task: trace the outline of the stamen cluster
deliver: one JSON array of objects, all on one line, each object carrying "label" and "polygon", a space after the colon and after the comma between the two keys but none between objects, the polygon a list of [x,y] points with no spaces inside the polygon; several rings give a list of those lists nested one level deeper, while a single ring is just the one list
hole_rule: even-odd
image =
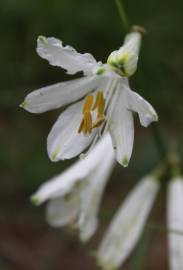
[{"label": "stamen cluster", "polygon": [[[88,95],[85,99],[82,112],[83,113],[83,117],[79,127],[78,132],[79,133],[83,132],[85,134],[89,133],[90,134],[92,130],[93,129],[100,126],[104,121],[105,119],[104,110],[105,112],[105,101],[104,96],[102,91],[97,91],[95,102],[93,105],[94,97],[93,95]],[[96,119],[93,123],[92,115],[92,111],[94,112],[96,109],[97,113]]]}]

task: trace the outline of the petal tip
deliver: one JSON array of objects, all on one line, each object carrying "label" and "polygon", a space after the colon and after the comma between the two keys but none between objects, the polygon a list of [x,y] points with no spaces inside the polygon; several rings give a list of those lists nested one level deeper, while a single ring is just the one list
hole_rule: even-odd
[{"label": "petal tip", "polygon": [[114,266],[111,264],[110,266],[109,262],[106,261],[106,263],[101,256],[97,255],[96,256],[96,260],[97,266],[101,268],[103,270],[115,270],[118,268]]},{"label": "petal tip", "polygon": [[24,109],[26,109],[26,108],[28,104],[26,101],[24,101],[18,106]]},{"label": "petal tip", "polygon": [[159,119],[158,115],[154,110],[151,115],[150,117],[149,115],[149,119],[152,121],[150,122],[157,122]]},{"label": "petal tip", "polygon": [[45,43],[46,41],[46,37],[45,37],[41,35],[39,37],[38,35],[38,40],[37,38],[38,42]]},{"label": "petal tip", "polygon": [[156,114],[157,113],[153,114],[154,121],[157,122],[159,119],[158,115]]},{"label": "petal tip", "polygon": [[123,157],[123,158],[120,163],[123,167],[127,167],[129,163],[129,160],[127,156]]},{"label": "petal tip", "polygon": [[32,203],[32,204],[36,205],[40,205],[41,204],[41,200],[37,197],[39,196],[33,195],[32,195],[30,199],[30,200]]},{"label": "petal tip", "polygon": [[49,155],[51,161],[53,162],[57,162],[59,160],[58,156],[60,152],[60,148],[61,147],[57,148]]}]

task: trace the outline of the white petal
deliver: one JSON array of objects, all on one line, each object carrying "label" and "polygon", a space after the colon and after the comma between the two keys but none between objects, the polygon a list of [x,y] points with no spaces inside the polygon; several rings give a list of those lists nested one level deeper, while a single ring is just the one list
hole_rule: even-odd
[{"label": "white petal", "polygon": [[74,165],[69,168],[59,175],[51,179],[40,187],[36,193],[32,196],[32,201],[36,204],[40,204],[44,202],[46,200],[59,197],[67,194],[71,191],[78,181],[79,181],[86,178],[91,172],[95,170],[96,166],[101,162],[101,158],[102,158],[106,150],[111,144],[111,140],[109,134],[106,134],[96,145],[86,157],[74,163]]},{"label": "white petal", "polygon": [[167,215],[168,227],[170,231],[173,231],[168,234],[169,246],[169,259],[170,269],[173,270],[182,270],[183,268],[183,235],[177,233],[172,230],[183,232],[183,178],[179,177],[176,178],[170,181],[168,189],[167,204],[167,211],[168,209]]},{"label": "white petal", "polygon": [[62,197],[50,200],[48,203],[46,217],[48,224],[55,227],[64,226],[68,224],[69,223],[73,223],[76,219],[78,215],[79,211],[80,202],[79,197],[77,192],[76,192],[71,195],[73,196],[63,197]]},{"label": "white petal", "polygon": [[91,77],[86,77],[56,84],[36,90],[27,95],[24,101],[20,106],[24,108],[26,110],[33,113],[41,113],[50,110],[55,109],[73,102],[81,98],[94,89],[96,89],[98,85],[102,80],[102,78],[97,76],[89,76]]},{"label": "white petal", "polygon": [[137,32],[133,32],[129,34],[128,34],[125,39],[124,44],[120,49],[115,51],[111,53],[107,61],[108,64],[118,73],[122,75],[123,76],[131,76],[135,72],[137,68],[138,58],[141,42],[141,34]]},{"label": "white petal", "polygon": [[[133,32],[132,32],[126,35],[124,42],[124,44],[119,50],[119,51],[121,54],[121,56],[126,53],[131,59],[134,57],[134,63],[135,65],[135,60],[138,61],[139,53],[141,45],[142,35],[140,32],[135,32],[137,31]],[[133,65],[133,62],[130,63],[128,63]],[[132,66],[131,67],[132,69]]]},{"label": "white petal", "polygon": [[122,92],[119,96],[117,103],[115,106],[110,124],[110,133],[112,138],[113,144],[114,150],[115,148],[116,159],[119,163],[125,167],[128,165],[132,153],[134,138],[134,128],[133,117],[132,112],[126,109],[124,102],[123,94]]},{"label": "white petal", "polygon": [[144,179],[138,184],[127,198],[118,211],[111,224],[99,248],[98,253],[98,257],[99,263],[104,269],[109,270],[117,269],[125,260],[129,255],[135,246],[141,234],[150,211],[159,187],[159,183],[155,179],[148,176]]},{"label": "white petal", "polygon": [[142,126],[147,127],[150,123],[154,121],[158,121],[158,117],[157,114],[151,104],[149,103],[139,95],[131,90],[126,88],[125,94],[126,96],[126,104],[127,108],[138,113],[139,114],[140,122]]},{"label": "white petal", "polygon": [[88,241],[90,237],[94,234],[97,228],[98,222],[97,216],[103,192],[106,185],[107,180],[108,180],[114,164],[114,155],[113,151],[112,144],[109,144],[103,152],[103,156],[101,158],[100,162],[95,169],[89,176],[87,180],[87,182],[81,193],[81,208],[80,212],[81,212],[78,223],[78,226],[80,230],[80,239],[83,241]]},{"label": "white petal", "polygon": [[54,38],[48,38],[41,36],[40,36],[37,41],[37,52],[39,56],[49,61],[50,64],[54,66],[58,66],[66,70],[68,74],[74,74],[80,71],[83,71],[85,75],[87,75],[92,74],[92,70],[98,65],[96,61],[92,55],[88,53],[82,54],[78,53],[75,49],[69,46],[64,47],[62,43],[63,42],[58,39]]},{"label": "white petal", "polygon": [[76,223],[77,216],[79,218],[77,226],[80,232],[80,237],[82,241],[87,241],[94,233],[97,227],[97,215],[100,202],[101,198],[105,185],[110,173],[113,166],[114,156],[112,146],[112,144],[108,144],[106,150],[108,152],[108,156],[103,150],[100,156],[102,163],[96,164],[95,170],[87,176],[85,181],[77,183],[77,185],[75,181],[75,186],[71,189],[69,194],[64,197],[62,196],[58,198],[51,199],[48,204],[47,211],[47,220],[49,224],[56,227],[65,225],[72,222]]},{"label": "white petal", "polygon": [[75,104],[68,107],[59,117],[52,128],[48,136],[47,143],[48,154],[51,160],[55,161],[73,158],[82,152],[91,142],[96,134],[97,130],[96,128],[91,134],[85,135],[78,132],[79,127],[82,120],[82,116],[83,100]]}]

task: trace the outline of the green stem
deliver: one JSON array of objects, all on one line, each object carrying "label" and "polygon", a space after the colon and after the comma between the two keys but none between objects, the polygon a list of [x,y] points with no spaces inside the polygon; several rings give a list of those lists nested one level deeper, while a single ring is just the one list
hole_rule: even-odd
[{"label": "green stem", "polygon": [[115,3],[120,17],[123,27],[127,33],[129,30],[129,25],[126,13],[124,7],[122,0],[115,0]]}]

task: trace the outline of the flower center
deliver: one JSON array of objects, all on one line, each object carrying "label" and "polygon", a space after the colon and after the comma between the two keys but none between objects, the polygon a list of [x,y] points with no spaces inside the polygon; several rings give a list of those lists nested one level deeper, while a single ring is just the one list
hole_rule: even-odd
[{"label": "flower center", "polygon": [[[104,111],[105,109],[105,100],[102,91],[97,91],[95,102],[94,103],[94,99],[93,95],[88,95],[85,99],[82,112],[83,113],[83,117],[79,127],[78,129],[78,133],[84,132],[85,136],[88,132],[90,134],[92,130],[93,129],[100,126],[104,121],[105,119]],[[92,111],[96,111],[97,113],[96,119],[93,123],[92,115]]]}]

